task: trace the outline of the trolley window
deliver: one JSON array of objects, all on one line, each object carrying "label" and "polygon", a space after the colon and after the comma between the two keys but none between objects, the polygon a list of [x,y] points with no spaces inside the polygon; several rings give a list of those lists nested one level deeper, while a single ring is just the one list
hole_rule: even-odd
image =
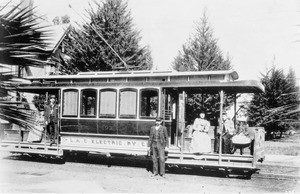
[{"label": "trolley window", "polygon": [[95,117],[96,115],[96,104],[97,94],[97,90],[93,89],[83,89],[81,93],[81,116],[84,117]]},{"label": "trolley window", "polygon": [[143,117],[150,118],[154,118],[157,116],[158,110],[158,90],[156,89],[142,89],[140,93],[140,115],[143,119]]},{"label": "trolley window", "polygon": [[99,117],[114,118],[116,117],[116,110],[117,94],[116,90],[112,89],[103,89],[105,90],[100,90],[100,96]]},{"label": "trolley window", "polygon": [[63,93],[62,111],[62,116],[67,116],[76,117],[78,113],[78,90],[73,89],[71,90],[64,90]]},{"label": "trolley window", "polygon": [[135,89],[122,89],[124,90],[120,90],[120,99],[119,114],[120,118],[136,118],[137,106],[137,90]]}]

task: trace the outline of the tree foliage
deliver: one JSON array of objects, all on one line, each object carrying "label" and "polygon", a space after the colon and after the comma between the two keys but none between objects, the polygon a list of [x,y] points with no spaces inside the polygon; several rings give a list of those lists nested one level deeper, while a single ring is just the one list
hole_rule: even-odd
[{"label": "tree foliage", "polygon": [[48,58],[51,53],[44,50],[46,46],[45,40],[49,37],[48,31],[44,29],[47,26],[39,26],[39,18],[34,14],[34,10],[29,10],[26,8],[21,9],[20,4],[5,12],[4,10],[7,9],[9,4],[8,4],[0,9],[0,62],[1,64],[12,65],[20,65],[24,67],[29,65],[31,66],[44,64],[46,59]]},{"label": "tree foliage", "polygon": [[[10,2],[1,8],[0,9],[0,67],[18,67],[25,68],[29,66],[38,66],[46,64],[45,60],[50,56],[51,52],[44,49],[47,47],[45,40],[50,37],[50,33],[46,30],[45,26],[41,26],[39,22],[40,18],[36,16],[33,8],[20,8],[21,3],[15,6],[11,6]],[[34,121],[31,114],[23,110],[24,108],[28,108],[25,98],[23,102],[15,102],[7,101],[9,90],[14,91],[16,82],[14,80],[18,74],[18,73],[11,71],[0,71],[0,78],[0,119],[5,120],[23,127],[32,126]]]},{"label": "tree foliage", "polygon": [[[194,36],[189,39],[187,43],[183,45],[182,50],[175,59],[172,67],[178,71],[200,71],[223,70],[229,70],[231,66],[229,58],[224,58],[223,54],[220,48],[219,48],[217,39],[214,38],[213,31],[212,27],[208,24],[208,19],[205,12],[202,17],[200,22],[196,27],[196,32]],[[192,123],[195,118],[199,115],[200,111],[205,111],[208,119],[209,119],[213,122],[215,122],[219,116],[219,104],[220,100],[219,95],[213,94],[189,94],[187,102],[186,110],[188,123]],[[228,94],[225,98],[225,104],[228,105],[232,100],[232,96]],[[217,123],[211,123],[214,125],[217,125]]]},{"label": "tree foliage", "polygon": [[66,24],[70,23],[70,16],[66,14],[67,15],[60,16],[62,17],[56,16],[55,19],[54,17],[52,21],[54,25]]},{"label": "tree foliage", "polygon": [[139,44],[140,39],[139,32],[133,29],[132,19],[129,12],[127,10],[127,3],[124,3],[120,0],[107,0],[102,3],[95,2],[97,8],[93,9],[91,5],[88,14],[91,23],[85,23],[80,30],[73,27],[68,37],[64,40],[66,54],[71,58],[63,67],[62,72],[67,73],[75,73],[78,71],[94,71],[133,70],[144,70],[151,69],[152,65],[152,60],[149,49],[146,47],[141,47]]},{"label": "tree foliage", "polygon": [[220,70],[227,70],[231,68],[230,61],[228,57],[225,59],[222,52],[219,47],[217,39],[215,39],[213,33],[213,29],[209,26],[208,19],[205,13],[204,13],[200,23],[196,27],[196,34],[191,38],[188,41],[183,47],[182,50],[175,59],[173,68],[179,71],[197,71]]},{"label": "tree foliage", "polygon": [[298,122],[299,123],[300,114],[299,105],[299,88],[296,83],[295,72],[291,69],[287,75],[285,75],[283,69],[277,69],[274,65],[266,74],[262,74],[261,81],[265,88],[265,93],[255,94],[254,95],[249,107],[249,111],[248,111],[250,120],[249,124],[253,126],[255,125],[264,127],[268,135],[267,138],[273,132],[279,131],[282,132],[291,128],[292,125]]}]

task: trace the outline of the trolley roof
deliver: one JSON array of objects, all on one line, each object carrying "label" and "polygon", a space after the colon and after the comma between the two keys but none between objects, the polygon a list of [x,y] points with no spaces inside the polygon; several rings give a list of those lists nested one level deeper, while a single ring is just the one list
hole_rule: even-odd
[{"label": "trolley roof", "polygon": [[178,76],[191,76],[196,75],[211,76],[224,75],[229,76],[231,80],[232,79],[234,80],[238,79],[238,75],[236,71],[232,70],[214,71],[190,71],[180,72],[172,70],[160,71],[156,70],[150,71],[146,70],[143,70],[139,71],[111,71],[89,72],[79,72],[78,74],[74,75],[57,75],[35,76],[30,76],[25,79],[27,79],[31,80],[42,79],[84,79],[88,78],[92,79],[99,78],[120,78],[129,77],[127,78],[134,77],[161,77],[165,76],[169,77]]},{"label": "trolley roof", "polygon": [[64,87],[119,87],[136,87],[140,86],[147,87],[182,88],[186,88],[188,90],[195,90],[205,92],[216,92],[220,90],[224,90],[228,92],[245,93],[252,93],[263,92],[264,88],[262,84],[255,80],[237,80],[239,77],[237,72],[232,70],[228,70],[226,71],[196,71],[188,72],[166,71],[125,71],[103,72],[82,72],[75,75],[56,75],[28,77],[26,78],[32,83],[28,84],[22,84],[19,86],[19,90],[26,91],[52,89],[58,89]]}]

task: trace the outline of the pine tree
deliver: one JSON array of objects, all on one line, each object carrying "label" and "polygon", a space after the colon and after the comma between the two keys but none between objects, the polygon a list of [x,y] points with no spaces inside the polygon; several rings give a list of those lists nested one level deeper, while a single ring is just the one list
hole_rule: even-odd
[{"label": "pine tree", "polygon": [[120,0],[106,0],[103,4],[95,2],[97,8],[93,10],[92,5],[88,13],[91,22],[83,25],[81,29],[77,30],[73,28],[67,39],[64,41],[66,53],[70,58],[67,64],[63,66],[62,73],[75,73],[78,71],[110,71],[119,70],[123,71],[130,70],[144,70],[151,69],[152,65],[152,59],[148,47],[141,47],[139,44],[140,39],[139,32],[133,29],[132,19],[129,12],[127,10],[127,3],[124,3]]},{"label": "pine tree", "polygon": [[262,74],[261,81],[265,88],[265,93],[255,94],[254,95],[249,107],[249,111],[248,112],[250,120],[249,124],[253,126],[260,126],[264,127],[267,133],[267,138],[270,138],[272,133],[277,132],[281,133],[291,128],[294,123],[299,122],[300,111],[299,110],[299,88],[296,84],[296,80],[295,75],[292,69],[290,71],[286,76],[282,69],[277,69],[274,65],[266,74]]},{"label": "pine tree", "polygon": [[174,69],[181,71],[197,71],[218,70],[227,70],[231,68],[230,61],[228,58],[224,59],[223,55],[218,45],[217,39],[214,38],[213,33],[213,29],[209,26],[208,19],[205,13],[204,13],[200,23],[196,27],[196,34],[191,38],[188,41],[184,46],[183,44],[182,52],[179,52],[179,55],[175,58],[174,65]]},{"label": "pine tree", "polygon": [[[228,57],[225,59],[218,45],[218,41],[214,38],[213,31],[208,22],[208,18],[204,12],[200,22],[196,27],[196,32],[194,37],[190,38],[187,43],[183,45],[182,50],[175,59],[173,63],[173,68],[179,71],[200,71],[223,70],[228,70],[231,68],[230,61]],[[198,117],[200,110],[205,111],[207,116],[211,121],[216,122],[219,115],[219,104],[220,100],[219,95],[205,94],[190,94],[187,103],[187,115],[188,123],[192,123],[195,118]],[[232,95],[228,94],[225,97],[225,105],[228,106],[232,101]],[[217,125],[217,122],[212,124]]]}]

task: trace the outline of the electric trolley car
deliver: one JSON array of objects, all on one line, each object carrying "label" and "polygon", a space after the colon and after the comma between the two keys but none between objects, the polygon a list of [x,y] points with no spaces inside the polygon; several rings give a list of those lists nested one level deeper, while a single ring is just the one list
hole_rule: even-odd
[{"label": "electric trolley car", "polygon": [[[76,75],[53,75],[38,77],[28,77],[29,83],[19,85],[18,91],[26,93],[49,95],[56,95],[59,106],[59,117],[58,121],[59,135],[56,144],[51,146],[43,137],[42,142],[27,142],[26,137],[26,129],[2,126],[0,149],[20,153],[30,153],[63,157],[65,152],[100,153],[109,155],[118,154],[142,156],[146,156],[149,149],[147,143],[151,126],[155,124],[155,119],[158,115],[163,118],[163,125],[167,127],[170,143],[166,165],[188,166],[223,171],[227,173],[240,172],[249,177],[257,170],[256,163],[264,160],[264,129],[259,127],[251,127],[254,132],[253,154],[223,154],[221,145],[218,152],[195,155],[189,151],[191,138],[187,135],[187,128],[185,108],[187,96],[191,94],[218,94],[220,98],[220,118],[223,111],[223,104],[224,93],[238,94],[243,93],[255,93],[264,92],[264,87],[260,82],[252,80],[238,80],[238,75],[235,70],[222,71],[183,72],[171,71],[138,71],[106,72],[83,72]],[[217,128],[223,126],[212,126],[209,132],[213,146]]]}]

